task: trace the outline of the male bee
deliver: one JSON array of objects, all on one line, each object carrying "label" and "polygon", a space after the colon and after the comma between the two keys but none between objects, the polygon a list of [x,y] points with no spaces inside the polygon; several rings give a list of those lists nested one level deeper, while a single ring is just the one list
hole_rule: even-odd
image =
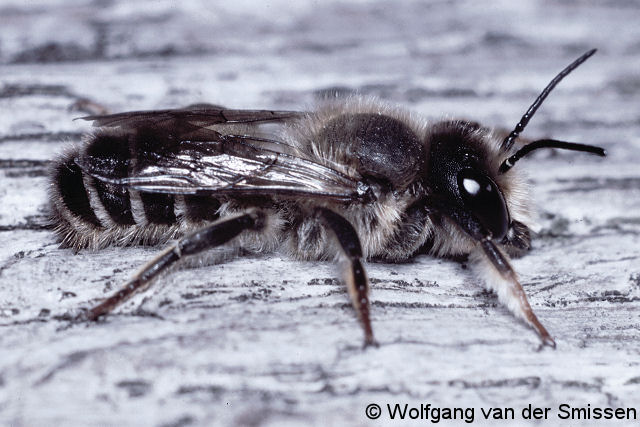
[{"label": "male bee", "polygon": [[578,58],[555,77],[532,104],[512,132],[507,135],[466,120],[447,120],[431,123],[408,111],[362,95],[322,101],[313,112],[226,109],[211,105],[199,105],[180,109],[130,112],[88,117],[98,128],[81,147],[67,152],[54,165],[51,187],[51,205],[57,232],[65,246],[96,249],[111,245],[157,245],[176,240],[137,273],[120,290],[83,314],[82,319],[94,320],[106,314],[174,266],[217,246],[263,252],[280,251],[300,260],[342,259],[348,292],[363,329],[365,345],[375,343],[370,317],[369,287],[362,260],[402,261],[422,253],[442,257],[469,256],[479,268],[488,287],[496,291],[501,302],[536,331],[544,345],[555,346],[554,340],[534,314],[508,256],[519,256],[530,247],[530,201],[522,173],[512,168],[520,158],[539,148],[550,147],[606,155],[600,147],[547,139],[533,141],[516,150],[513,144],[549,93],[568,74],[595,53],[595,48]]}]

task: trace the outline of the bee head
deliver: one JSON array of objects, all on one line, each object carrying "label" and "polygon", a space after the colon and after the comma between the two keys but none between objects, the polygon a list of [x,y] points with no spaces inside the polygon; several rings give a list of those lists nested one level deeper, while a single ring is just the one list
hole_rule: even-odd
[{"label": "bee head", "polygon": [[425,179],[438,210],[452,219],[467,233],[477,240],[490,239],[501,241],[507,233],[510,222],[510,215],[503,191],[498,184],[494,162],[488,157],[492,154],[485,150],[487,134],[487,130],[474,123],[463,121],[445,121],[435,125],[429,137],[430,156],[428,174]]},{"label": "bee head", "polygon": [[507,195],[509,184],[515,177],[508,172],[519,159],[538,148],[556,148],[586,152],[603,156],[606,152],[602,148],[588,145],[550,139],[537,140],[525,145],[514,153],[510,153],[515,141],[546,98],[561,80],[595,53],[594,49],[587,52],[563,69],[545,88],[525,113],[515,127],[498,147],[492,142],[494,138],[487,129],[475,123],[463,121],[447,121],[436,124],[427,137],[427,145],[430,151],[429,160],[430,165],[426,182],[433,192],[434,201],[439,211],[451,218],[468,234],[477,241],[501,241],[508,232],[512,220]]}]

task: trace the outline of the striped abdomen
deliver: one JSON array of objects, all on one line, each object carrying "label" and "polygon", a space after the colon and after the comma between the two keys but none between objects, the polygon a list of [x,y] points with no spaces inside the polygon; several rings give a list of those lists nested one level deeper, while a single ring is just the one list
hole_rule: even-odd
[{"label": "striped abdomen", "polygon": [[65,245],[77,248],[98,248],[113,244],[157,244],[182,235],[190,226],[217,219],[220,202],[214,198],[205,196],[188,196],[139,192],[122,185],[111,184],[97,179],[83,172],[76,159],[91,163],[92,167],[102,170],[108,169],[108,176],[126,178],[133,163],[144,161],[137,153],[132,153],[129,137],[122,135],[100,134],[95,136],[82,149],[69,152],[56,162],[53,169],[50,199],[56,229]]}]

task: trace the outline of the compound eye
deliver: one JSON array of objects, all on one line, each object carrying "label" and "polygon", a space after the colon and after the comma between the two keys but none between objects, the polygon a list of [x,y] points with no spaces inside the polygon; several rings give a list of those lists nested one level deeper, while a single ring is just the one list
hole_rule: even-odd
[{"label": "compound eye", "polygon": [[484,174],[473,169],[467,168],[459,172],[458,177],[458,187],[465,206],[472,215],[477,218],[480,222],[491,234],[494,240],[501,241],[507,233],[509,221],[509,215],[504,198],[494,181]]}]

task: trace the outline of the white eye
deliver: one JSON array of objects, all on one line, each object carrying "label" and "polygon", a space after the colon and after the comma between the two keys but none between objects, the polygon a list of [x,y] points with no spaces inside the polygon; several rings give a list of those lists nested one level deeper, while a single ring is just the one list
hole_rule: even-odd
[{"label": "white eye", "polygon": [[480,189],[480,185],[476,180],[468,178],[463,178],[462,183],[463,187],[466,192],[471,195],[477,195]]}]

